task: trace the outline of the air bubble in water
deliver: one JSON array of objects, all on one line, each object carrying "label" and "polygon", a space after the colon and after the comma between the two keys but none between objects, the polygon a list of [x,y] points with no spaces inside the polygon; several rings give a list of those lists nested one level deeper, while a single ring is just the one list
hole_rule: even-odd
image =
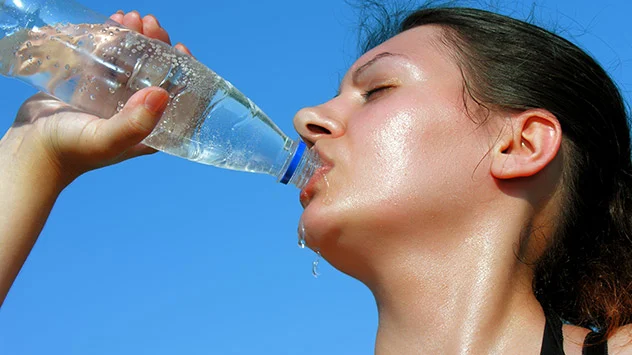
[{"label": "air bubble in water", "polygon": [[107,90],[112,94],[114,94],[116,90],[113,88],[111,87]]},{"label": "air bubble in water", "polygon": [[94,36],[92,33],[88,35],[88,38],[92,40],[93,38],[94,40]]},{"label": "air bubble in water", "polygon": [[128,77],[130,77],[131,76],[131,72],[128,71],[124,74]]},{"label": "air bubble in water", "polygon": [[70,68],[70,65],[68,64],[67,64],[63,67],[67,70],[71,69]]},{"label": "air bubble in water", "polygon": [[90,100],[94,101],[96,98],[97,97],[93,94],[92,94],[89,96]]},{"label": "air bubble in water", "polygon": [[32,43],[29,41],[26,42],[26,47],[29,48],[32,46]]},{"label": "air bubble in water", "polygon": [[46,57],[47,60],[50,60],[51,58],[50,54],[49,56],[48,54]]}]

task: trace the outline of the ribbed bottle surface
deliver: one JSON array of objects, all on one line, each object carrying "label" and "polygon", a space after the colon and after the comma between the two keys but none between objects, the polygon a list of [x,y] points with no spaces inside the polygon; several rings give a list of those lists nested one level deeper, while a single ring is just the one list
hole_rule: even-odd
[{"label": "ribbed bottle surface", "polygon": [[[255,105],[227,81],[190,56],[181,53],[165,43],[148,38],[113,23],[101,24],[58,24],[15,30],[0,40],[0,74],[17,78],[85,111],[101,117],[110,117],[120,111],[130,96],[141,88],[158,85],[168,91],[171,99],[160,122],[144,143],[164,152],[198,162],[224,168],[279,176],[293,155],[296,144],[290,139]],[[305,176],[304,164],[296,172]]]}]

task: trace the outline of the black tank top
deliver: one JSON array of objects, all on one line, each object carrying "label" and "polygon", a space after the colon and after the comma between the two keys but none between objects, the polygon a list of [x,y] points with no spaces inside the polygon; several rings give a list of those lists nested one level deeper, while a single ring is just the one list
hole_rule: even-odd
[{"label": "black tank top", "polygon": [[[555,316],[547,316],[540,355],[564,355],[563,346],[563,333],[562,329],[563,325],[561,320]],[[582,351],[582,355],[608,355],[607,341],[600,341],[602,338],[602,334],[590,331],[584,341],[584,345]]]}]

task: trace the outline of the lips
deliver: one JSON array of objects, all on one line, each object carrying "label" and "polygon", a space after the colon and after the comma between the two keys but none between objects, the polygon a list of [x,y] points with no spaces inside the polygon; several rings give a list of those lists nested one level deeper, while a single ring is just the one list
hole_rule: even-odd
[{"label": "lips", "polygon": [[317,191],[318,190],[319,182],[323,180],[323,177],[332,169],[333,165],[329,159],[316,149],[313,148],[319,156],[322,163],[322,166],[316,170],[310,179],[300,193],[300,201],[302,206],[306,207],[312,199]]}]

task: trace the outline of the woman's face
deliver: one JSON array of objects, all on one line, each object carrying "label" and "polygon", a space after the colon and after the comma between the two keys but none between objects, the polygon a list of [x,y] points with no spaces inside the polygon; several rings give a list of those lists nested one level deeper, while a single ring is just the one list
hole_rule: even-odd
[{"label": "woman's face", "polygon": [[321,105],[303,109],[297,113],[294,123],[301,136],[317,150],[325,162],[325,166],[301,193],[301,202],[305,209],[302,219],[307,235],[307,244],[313,249],[318,248],[333,265],[348,273],[361,273],[363,268],[382,257],[388,257],[420,244],[431,248],[440,232],[468,223],[476,223],[469,212],[493,186],[485,162],[492,138],[488,130],[475,122],[465,109],[463,79],[460,70],[440,39],[440,28],[433,26],[422,26],[400,34],[362,56],[344,76],[338,96]]}]

